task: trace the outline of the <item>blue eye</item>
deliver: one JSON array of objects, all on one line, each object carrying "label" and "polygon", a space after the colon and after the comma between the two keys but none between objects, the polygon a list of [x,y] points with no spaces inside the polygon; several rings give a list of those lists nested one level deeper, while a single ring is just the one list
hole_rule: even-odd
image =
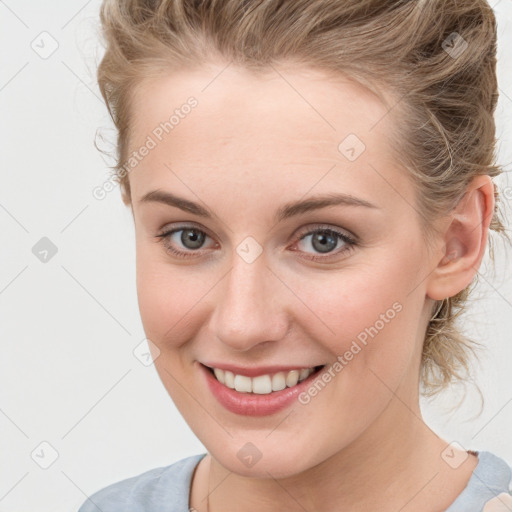
[{"label": "blue eye", "polygon": [[[310,238],[309,243],[316,253],[305,258],[317,261],[322,261],[333,255],[338,255],[350,250],[357,244],[355,239],[336,229],[326,226],[321,226],[316,229],[303,232],[299,236],[299,240],[293,245],[299,245],[306,239]],[[166,231],[155,236],[164,244],[166,251],[180,258],[185,258],[200,257],[203,253],[202,249],[207,239],[211,239],[204,231],[194,226],[181,226],[181,227]],[[180,246],[186,250],[180,250],[176,245]],[[219,247],[215,242],[213,248]],[[308,253],[308,251],[300,250],[300,252]],[[341,249],[338,247],[341,241]]]}]

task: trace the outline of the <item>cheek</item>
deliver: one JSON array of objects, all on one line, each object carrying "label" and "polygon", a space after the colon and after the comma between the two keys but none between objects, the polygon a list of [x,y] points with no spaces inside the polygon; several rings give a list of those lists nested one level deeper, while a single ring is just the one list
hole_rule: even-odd
[{"label": "cheek", "polygon": [[[279,269],[280,278],[288,285],[281,292],[276,288],[281,306],[278,314],[289,313],[289,321],[295,324],[311,339],[336,357],[351,351],[355,359],[368,362],[378,359],[380,364],[397,358],[400,350],[411,351],[422,303],[419,293],[408,295],[421,278],[418,271],[422,262],[410,258],[411,254],[421,254],[420,250],[404,250],[397,244],[374,252],[371,259],[342,269],[316,272],[309,269],[299,273],[283,267]],[[179,265],[168,261],[162,249],[137,241],[137,289],[140,313],[147,337],[159,346],[165,343],[166,349],[177,348],[194,336],[201,327],[200,319],[206,320],[212,312],[212,297],[218,292],[215,288],[225,273],[203,265]]]},{"label": "cheek", "polygon": [[379,330],[392,324],[400,323],[403,319],[404,314],[398,314],[398,310],[403,308],[414,299],[414,294],[410,294],[415,282],[417,271],[404,265],[369,265],[358,269],[348,269],[333,276],[322,277],[322,279],[308,278],[307,282],[298,277],[294,286],[314,320],[311,325],[321,327],[325,339],[329,338],[325,333],[330,333],[333,341],[339,338],[354,337],[376,323]]},{"label": "cheek", "polygon": [[200,302],[201,298],[206,292],[208,288],[205,282],[188,274],[184,274],[170,266],[159,268],[154,265],[146,264],[142,261],[137,264],[137,290],[139,307],[141,318],[147,337],[160,346],[164,341],[167,346],[174,346],[173,340],[181,340],[185,330],[190,324],[190,319],[197,314],[201,306]]},{"label": "cheek", "polygon": [[165,339],[167,345],[174,339],[179,339],[178,333],[182,330],[187,320],[187,314],[193,313],[193,307],[204,293],[203,288],[205,284],[200,282],[193,272],[187,271],[185,267],[181,267],[165,262],[162,250],[149,244],[137,241],[136,276],[138,302],[140,313],[146,336],[162,349],[162,343]]},{"label": "cheek", "polygon": [[408,257],[398,258],[399,249],[390,253],[358,267],[317,279],[307,279],[307,287],[297,276],[295,286],[308,309],[304,311],[308,319],[300,322],[310,339],[319,341],[332,354],[333,362],[339,356],[343,357],[344,373],[352,374],[355,381],[361,382],[362,377],[367,378],[368,368],[374,369],[377,374],[393,379],[404,371],[420,342],[422,334],[418,329],[424,301],[421,287],[410,293],[421,279],[419,269],[423,268],[421,262]]}]

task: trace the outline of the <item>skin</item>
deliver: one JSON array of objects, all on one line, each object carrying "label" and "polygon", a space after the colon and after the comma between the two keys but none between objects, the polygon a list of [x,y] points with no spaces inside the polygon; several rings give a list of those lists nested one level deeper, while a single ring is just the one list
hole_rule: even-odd
[{"label": "skin", "polygon": [[[456,294],[470,283],[483,257],[493,204],[493,185],[488,175],[475,178],[457,209],[438,221],[439,236],[427,250],[410,178],[392,153],[387,138],[395,122],[382,102],[361,86],[340,76],[335,80],[313,69],[290,67],[256,77],[237,67],[214,62],[197,70],[182,70],[169,76],[145,81],[133,93],[130,148],[138,148],[155,127],[193,95],[199,103],[130,173],[131,205],[135,224],[138,301],[146,335],[154,344],[155,366],[164,385],[183,416],[209,452],[194,472],[189,506],[206,512],[209,492],[209,512],[228,511],[382,511],[437,511],[446,509],[464,489],[478,461],[472,454],[455,470],[440,455],[449,443],[432,432],[422,419],[418,391],[421,348],[434,301]],[[299,403],[266,417],[246,417],[226,411],[208,390],[197,362],[222,361],[248,366],[279,364],[309,366],[330,363],[348,350],[358,334],[373,324],[397,302],[402,308],[307,406]],[[277,222],[273,215],[284,203],[334,191],[343,192],[373,203],[378,208],[331,206]],[[215,215],[210,220],[162,203],[139,201],[145,194],[156,189],[171,192],[210,209]],[[319,223],[357,237],[359,242],[351,248],[341,239],[328,254],[318,251],[312,240]],[[163,242],[157,235],[184,225],[201,230],[208,235],[199,250],[182,245],[179,232]],[[351,132],[364,142],[366,150],[353,162],[338,152],[338,145]],[[253,263],[247,263],[235,249],[248,236],[254,237],[264,251]],[[248,441],[255,445],[263,457],[251,468],[242,464],[236,454]],[[171,254],[164,243],[192,256],[187,259]],[[307,259],[314,255],[325,258],[323,262]]]}]

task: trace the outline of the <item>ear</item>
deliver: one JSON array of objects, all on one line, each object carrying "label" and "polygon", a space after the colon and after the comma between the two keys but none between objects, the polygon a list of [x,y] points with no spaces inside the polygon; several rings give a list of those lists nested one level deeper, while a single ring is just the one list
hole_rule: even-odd
[{"label": "ear", "polygon": [[467,188],[464,196],[444,222],[442,232],[442,242],[439,249],[434,253],[431,268],[435,270],[428,276],[426,293],[428,297],[434,300],[441,300],[455,295],[470,284],[480,265],[484,255],[488,237],[488,232],[494,211],[494,183],[489,175],[478,175],[472,181]]}]

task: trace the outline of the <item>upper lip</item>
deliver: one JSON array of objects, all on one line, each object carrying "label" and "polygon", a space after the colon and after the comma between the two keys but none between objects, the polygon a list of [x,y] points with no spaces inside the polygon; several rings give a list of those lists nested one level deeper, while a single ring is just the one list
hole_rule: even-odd
[{"label": "upper lip", "polygon": [[216,368],[232,372],[232,373],[249,377],[254,377],[266,374],[273,374],[281,371],[288,372],[292,370],[298,370],[306,368],[313,368],[319,366],[325,366],[323,365],[313,365],[309,364],[299,365],[280,365],[258,366],[253,366],[249,367],[225,363],[207,362],[203,362],[202,364],[210,368]]}]

